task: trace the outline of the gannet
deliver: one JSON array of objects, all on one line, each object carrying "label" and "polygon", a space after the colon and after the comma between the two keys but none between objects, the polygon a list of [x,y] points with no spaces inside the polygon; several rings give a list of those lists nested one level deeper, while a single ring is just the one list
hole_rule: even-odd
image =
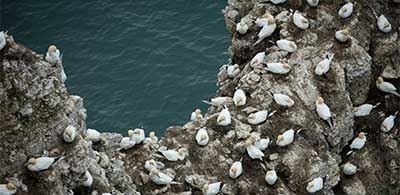
[{"label": "gannet", "polygon": [[254,146],[260,150],[262,150],[262,151],[268,148],[269,142],[270,144],[270,140],[267,136],[267,138],[260,139],[257,141],[255,141]]},{"label": "gannet", "polygon": [[265,59],[266,52],[260,52],[256,54],[252,59],[250,63],[251,65],[256,64],[263,63],[264,61],[264,57]]},{"label": "gannet", "polygon": [[[145,137],[145,133],[143,129],[137,128],[133,130],[130,137],[133,141],[135,141],[136,144],[139,144],[144,141]],[[129,134],[129,131],[128,132]]]},{"label": "gannet", "polygon": [[281,4],[286,2],[288,0],[268,0],[274,4]]},{"label": "gannet", "polygon": [[72,125],[70,125],[66,127],[63,134],[63,138],[65,142],[70,143],[74,141],[76,137],[77,132],[75,131],[77,131],[75,127]]},{"label": "gannet", "polygon": [[334,54],[331,55],[324,59],[320,62],[317,65],[315,69],[315,74],[320,76],[327,73],[329,71],[330,67],[330,65],[334,56]]},{"label": "gannet", "polygon": [[240,72],[241,71],[239,65],[237,64],[233,64],[235,65],[229,65],[227,68],[227,74],[229,78],[233,78],[237,76]]},{"label": "gannet", "polygon": [[387,33],[391,31],[392,27],[390,23],[384,15],[380,15],[382,16],[379,16],[377,23],[379,30],[385,33]]},{"label": "gannet", "polygon": [[278,135],[276,143],[279,146],[286,146],[290,144],[294,141],[295,131],[292,129],[290,129],[286,131],[283,134],[279,135]]},{"label": "gannet", "polygon": [[267,23],[268,25],[268,19],[264,17],[260,17],[262,18],[257,18],[255,22],[255,23],[258,27],[262,27],[266,25]]},{"label": "gannet", "polygon": [[366,133],[362,132],[360,132],[357,137],[353,140],[350,146],[351,149],[362,149],[364,146],[367,140]]},{"label": "gannet", "polygon": [[204,128],[200,128],[197,132],[195,138],[198,145],[203,146],[207,145],[209,141],[209,138],[206,128],[202,127]]},{"label": "gannet", "polygon": [[223,105],[227,103],[229,97],[214,97],[216,98],[212,98],[210,101],[202,100],[202,102],[210,105],[218,107]]},{"label": "gannet", "polygon": [[6,183],[8,184],[0,184],[0,195],[11,195],[16,193],[17,191],[17,187],[11,182]]},{"label": "gannet", "polygon": [[346,18],[350,16],[352,14],[353,10],[353,3],[349,2],[348,2],[339,9],[338,14],[341,18]]},{"label": "gannet", "polygon": [[26,164],[28,169],[28,170],[33,171],[41,171],[46,170],[54,163],[57,158],[55,157],[40,157],[38,158],[30,158]]},{"label": "gannet", "polygon": [[229,170],[229,175],[232,179],[236,179],[237,178],[241,175],[243,171],[242,163],[241,161],[237,161],[233,163]]},{"label": "gannet", "polygon": [[87,187],[91,187],[93,183],[93,178],[89,171],[87,170],[85,173],[83,183],[82,181],[82,186]]},{"label": "gannet", "polygon": [[308,183],[306,188],[307,192],[312,193],[314,193],[321,190],[323,187],[323,179],[320,177],[314,179]]},{"label": "gannet", "polygon": [[351,163],[349,162],[348,162],[344,164],[343,169],[343,173],[346,175],[354,175],[357,171],[357,167]]},{"label": "gannet", "polygon": [[396,87],[392,84],[388,82],[384,81],[382,77],[378,77],[377,81],[376,82],[376,87],[381,91],[386,93],[390,93],[395,95],[399,97],[400,97],[400,95],[397,91]]},{"label": "gannet", "polygon": [[217,118],[217,124],[220,126],[226,126],[231,124],[231,116],[229,111],[227,107],[225,107],[219,114]]},{"label": "gannet", "polygon": [[100,132],[96,131],[98,130],[92,129],[87,129],[85,139],[89,141],[96,142],[100,141],[101,140],[101,136]]},{"label": "gannet", "polygon": [[236,30],[239,34],[243,34],[242,35],[247,33],[248,27],[248,25],[242,21],[236,24]]},{"label": "gannet", "polygon": [[309,23],[307,19],[297,10],[296,10],[293,15],[292,20],[293,18],[293,24],[294,22],[295,26],[303,30],[307,29],[308,27],[309,29]]},{"label": "gannet", "polygon": [[266,63],[265,65],[265,69],[268,71],[273,72],[271,73],[282,74],[286,74],[291,70],[291,66],[289,64],[285,63]]},{"label": "gannet", "polygon": [[246,104],[246,100],[247,100],[245,92],[241,89],[237,89],[234,93],[233,97],[233,101],[236,106],[242,106]]},{"label": "gannet", "polygon": [[149,143],[153,144],[157,144],[158,142],[158,138],[155,133],[156,132],[153,131],[149,132],[149,137],[145,138],[144,143],[147,144],[151,144]]},{"label": "gannet", "polygon": [[260,31],[257,36],[258,38],[256,42],[252,45],[256,45],[262,41],[266,38],[272,35],[276,28],[276,25],[275,20],[273,16],[269,14],[267,14],[262,17],[268,18],[267,19],[267,23],[265,24],[264,25]]},{"label": "gannet", "polygon": [[201,120],[203,117],[202,113],[200,109],[195,109],[195,111],[191,113],[191,115],[190,120],[193,121]]},{"label": "gannet", "polygon": [[314,7],[318,5],[319,4],[319,0],[307,0],[307,3],[312,7]]},{"label": "gannet", "polygon": [[367,104],[363,104],[359,106],[354,108],[353,111],[354,116],[358,117],[362,116],[366,116],[369,115],[372,110],[373,109],[380,105],[380,103],[375,104],[377,105]]},{"label": "gannet", "polygon": [[282,50],[286,51],[290,53],[295,52],[297,49],[297,44],[296,46],[295,42],[284,39],[283,39],[276,41],[277,46]]},{"label": "gannet", "polygon": [[248,117],[248,123],[252,124],[253,125],[257,125],[262,123],[267,119],[268,115],[269,114],[267,110],[260,110],[262,111],[258,111],[254,113],[251,113]]},{"label": "gannet", "polygon": [[158,151],[169,161],[174,161],[181,160],[181,162],[185,158],[187,151],[185,148],[181,148],[177,151],[173,149],[168,149],[164,146],[161,146]]},{"label": "gannet", "polygon": [[265,181],[270,185],[274,185],[276,182],[278,178],[275,170],[269,170],[271,171],[267,171],[265,177]]},{"label": "gannet", "polygon": [[335,32],[335,37],[337,41],[338,39],[338,41],[343,43],[348,41],[350,38],[350,33],[348,29],[342,29],[344,30],[340,30]]},{"label": "gannet", "polygon": [[64,70],[64,68],[61,64],[61,74],[60,72],[61,76],[61,80],[63,84],[66,80],[67,78],[67,76]]},{"label": "gannet", "polygon": [[292,107],[294,105],[294,101],[288,96],[283,94],[275,93],[274,95],[273,93],[273,98],[276,103],[281,106],[288,107]]},{"label": "gannet", "polygon": [[249,139],[245,141],[246,150],[247,152],[250,157],[250,158],[255,159],[263,160],[262,159],[263,156],[264,158],[264,153],[259,149],[257,148],[253,145],[251,140]]},{"label": "gannet", "polygon": [[120,149],[127,150],[133,148],[136,144],[136,142],[135,141],[130,138],[132,137],[123,137],[120,142],[119,144],[120,148],[117,150],[122,150]]},{"label": "gannet", "polygon": [[0,50],[1,50],[5,47],[6,43],[6,37],[5,39],[6,33],[4,31],[0,31]]},{"label": "gannet", "polygon": [[161,185],[177,184],[181,184],[172,180],[174,179],[174,178],[166,174],[155,168],[154,168],[149,171],[150,180],[156,184]]},{"label": "gannet", "polygon": [[216,183],[207,184],[209,183],[204,184],[202,188],[203,195],[214,195],[218,194],[219,190],[220,192],[221,182],[214,182]]},{"label": "gannet", "polygon": [[144,166],[146,170],[150,171],[154,168],[160,170],[164,168],[165,166],[162,162],[156,161],[153,159],[149,160],[146,160]]},{"label": "gannet", "polygon": [[320,118],[328,122],[329,126],[332,128],[333,127],[332,120],[332,116],[329,107],[324,103],[324,99],[322,97],[318,97],[316,103],[316,110]]},{"label": "gannet", "polygon": [[388,132],[394,127],[396,116],[398,112],[397,112],[393,115],[391,115],[385,118],[382,123],[380,129],[384,132]]},{"label": "gannet", "polygon": [[55,45],[50,45],[48,49],[48,51],[45,58],[47,62],[49,62],[51,64],[56,64],[60,59],[60,52]]}]

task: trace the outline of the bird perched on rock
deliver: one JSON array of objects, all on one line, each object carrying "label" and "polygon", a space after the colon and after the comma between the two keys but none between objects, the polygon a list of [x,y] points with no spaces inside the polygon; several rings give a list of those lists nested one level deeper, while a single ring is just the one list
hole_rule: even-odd
[{"label": "bird perched on rock", "polygon": [[6,43],[6,36],[5,38],[6,34],[4,31],[0,31],[0,50],[1,50],[5,47]]},{"label": "bird perched on rock", "polygon": [[357,171],[357,167],[353,164],[349,162],[348,162],[344,164],[342,169],[344,174],[347,175],[354,175]]},{"label": "bird perched on rock", "polygon": [[268,172],[267,170],[265,177],[265,181],[268,183],[266,184],[273,185],[276,183],[276,182],[278,178],[275,170],[270,170]]},{"label": "bird perched on rock", "polygon": [[350,146],[351,149],[362,149],[364,146],[367,140],[366,133],[362,132],[360,132],[357,137],[353,140]]},{"label": "bird perched on rock", "polygon": [[380,103],[375,104],[377,105],[367,104],[363,104],[359,106],[354,108],[353,111],[354,116],[358,117],[363,116],[368,116],[372,110],[373,109],[380,105]]},{"label": "bird perched on rock", "polygon": [[379,17],[377,21],[377,25],[379,30],[385,33],[387,33],[391,31],[392,27],[390,23],[384,15],[383,15],[379,16]]},{"label": "bird perched on rock", "polygon": [[82,186],[90,188],[92,186],[93,182],[93,178],[90,172],[87,170],[85,173],[84,177],[83,178]]},{"label": "bird perched on rock", "polygon": [[263,25],[262,29],[260,31],[257,36],[258,38],[256,42],[252,45],[256,45],[262,41],[266,38],[272,35],[276,28],[276,25],[275,20],[273,16],[269,14],[265,14],[263,17],[267,19],[267,23]]},{"label": "bird perched on rock", "polygon": [[120,142],[119,145],[121,147],[116,150],[127,150],[133,148],[136,144],[136,142],[130,138],[132,137],[130,136],[126,137],[123,137]]},{"label": "bird perched on rock", "polygon": [[180,161],[184,160],[187,154],[187,149],[185,148],[181,148],[177,151],[173,149],[168,149],[164,146],[161,146],[158,151],[169,161],[175,161],[180,160]]},{"label": "bird perched on rock", "polygon": [[100,141],[101,140],[101,136],[100,132],[96,131],[98,130],[92,129],[88,129],[87,128],[86,133],[85,139],[89,141],[96,142]]},{"label": "bird perched on rock", "polygon": [[17,187],[14,183],[10,182],[6,183],[8,184],[0,184],[0,195],[11,195],[16,193],[17,191]]},{"label": "bird perched on rock", "polygon": [[274,93],[276,94],[273,94],[273,98],[276,103],[281,106],[288,107],[292,107],[294,105],[294,101],[288,96],[283,94],[278,93]]},{"label": "bird perched on rock", "polygon": [[308,183],[306,188],[307,192],[312,193],[314,193],[321,190],[323,187],[323,179],[320,177],[316,177],[318,178],[315,178],[311,181]]},{"label": "bird perched on rock", "polygon": [[46,58],[45,56],[46,61],[53,65],[57,63],[60,59],[60,52],[55,45],[50,45],[48,49],[48,52],[46,54]]},{"label": "bird perched on rock", "polygon": [[150,132],[149,133],[149,137],[145,138],[144,143],[147,144],[151,143],[152,144],[157,144],[158,142],[158,138],[155,133],[156,132],[152,131]]},{"label": "bird perched on rock", "polygon": [[160,185],[178,184],[181,184],[172,180],[174,179],[174,178],[166,174],[155,168],[152,168],[149,173],[150,180],[154,183]]},{"label": "bird perched on rock", "polygon": [[128,135],[129,133],[129,131],[131,131],[131,137],[130,135],[131,140],[135,141],[136,144],[139,144],[144,141],[145,137],[145,133],[143,129],[138,128],[134,129],[133,131],[131,130],[128,130]]},{"label": "bird perched on rock", "polygon": [[26,164],[28,169],[28,170],[37,172],[40,171],[46,170],[58,159],[62,159],[58,157],[40,157],[38,158],[30,158]]},{"label": "bird perched on rock", "polygon": [[337,41],[338,39],[338,41],[343,43],[348,41],[351,38],[350,33],[348,29],[342,29],[344,30],[340,30],[335,32],[335,37]]},{"label": "bird perched on rock", "polygon": [[279,135],[278,135],[276,143],[279,146],[286,146],[292,143],[293,143],[295,134],[295,131],[292,129],[290,129],[286,131],[283,134]]},{"label": "bird perched on rock", "polygon": [[354,7],[353,3],[349,2],[348,2],[339,9],[338,14],[341,18],[346,18],[350,16],[351,16],[351,15],[353,12],[353,5]]},{"label": "bird perched on rock", "polygon": [[202,188],[203,195],[214,195],[218,194],[219,190],[220,192],[221,182],[214,182],[216,183],[207,184],[209,183],[204,184]]},{"label": "bird perched on rock", "polygon": [[225,107],[219,114],[217,118],[217,124],[220,126],[227,126],[231,124],[231,116],[229,111],[227,107]]},{"label": "bird perched on rock", "polygon": [[322,97],[318,97],[316,103],[316,110],[320,118],[328,122],[328,123],[331,128],[333,127],[330,109],[324,102],[324,99]]},{"label": "bird perched on rock", "polygon": [[284,39],[282,39],[277,41],[276,42],[277,46],[282,50],[286,51],[290,53],[292,53],[296,51],[297,49],[297,44],[296,46],[295,42]]},{"label": "bird perched on rock", "polygon": [[265,55],[266,57],[266,52],[260,52],[256,54],[252,59],[250,63],[252,65],[262,63],[264,63]]},{"label": "bird perched on rock", "polygon": [[203,146],[207,145],[209,141],[209,138],[206,128],[202,127],[204,128],[200,128],[197,132],[195,138],[198,145]]},{"label": "bird perched on rock", "polygon": [[295,25],[297,27],[303,30],[308,29],[309,27],[309,23],[308,19],[307,19],[297,10],[296,10],[293,15],[292,18],[293,22]]},{"label": "bird perched on rock", "polygon": [[274,4],[281,4],[286,2],[288,0],[265,0],[267,1],[263,1],[259,3],[265,3],[270,2]]},{"label": "bird perched on rock", "polygon": [[156,161],[153,159],[149,160],[146,160],[144,166],[146,170],[150,171],[154,168],[158,170],[160,170],[164,168],[165,166],[162,162]]},{"label": "bird perched on rock", "polygon": [[397,91],[397,88],[391,83],[384,81],[382,77],[378,77],[377,81],[376,82],[376,87],[381,91],[386,93],[390,93],[395,95],[399,97],[400,97],[400,95]]},{"label": "bird perched on rock", "polygon": [[243,34],[242,35],[247,33],[248,27],[248,25],[244,22],[242,21],[236,24],[236,30],[239,34]]},{"label": "bird perched on rock", "polygon": [[315,68],[315,74],[320,76],[327,73],[329,71],[330,67],[330,65],[334,56],[334,54],[330,54],[332,55],[326,56],[328,57],[324,59],[320,62],[319,62]]},{"label": "bird perched on rock", "polygon": [[316,7],[319,3],[319,0],[306,0],[308,4],[312,7]]},{"label": "bird perched on rock", "polygon": [[266,110],[260,110],[262,111],[258,111],[254,113],[251,113],[248,117],[248,123],[252,124],[253,125],[257,125],[262,123],[266,120],[269,115],[269,112]]},{"label": "bird perched on rock", "polygon": [[216,98],[212,98],[210,101],[202,100],[202,102],[213,106],[219,107],[225,105],[228,101],[229,97],[214,97]]},{"label": "bird perched on rock", "polygon": [[229,65],[227,68],[227,74],[229,78],[233,78],[237,76],[240,72],[241,71],[239,65],[240,64],[235,64],[233,65]]},{"label": "bird perched on rock", "polygon": [[289,64],[285,63],[265,63],[267,64],[263,64],[265,65],[265,69],[268,71],[273,72],[271,73],[282,74],[286,74],[291,70],[291,66]]},{"label": "bird perched on rock", "polygon": [[201,110],[197,108],[198,109],[193,110],[195,111],[191,113],[191,115],[190,120],[193,121],[201,120],[203,117]]},{"label": "bird perched on rock", "polygon": [[263,160],[262,159],[263,156],[264,158],[264,153],[259,149],[255,147],[250,139],[247,139],[245,143],[246,149],[247,152],[250,157],[250,158],[255,159]]},{"label": "bird perched on rock", "polygon": [[268,148],[270,141],[269,137],[261,139],[258,139],[260,140],[254,142],[254,146],[260,150],[262,150],[262,151]]},{"label": "bird perched on rock", "polygon": [[239,107],[240,106],[242,106],[246,104],[246,100],[247,100],[245,92],[241,89],[240,88],[238,89],[234,92],[233,99],[234,104]]},{"label": "bird perched on rock", "polygon": [[63,134],[63,138],[65,142],[70,143],[74,141],[76,137],[77,132],[75,131],[77,131],[75,127],[72,125],[70,125],[66,127]]},{"label": "bird perched on rock", "polygon": [[381,125],[380,129],[384,132],[388,132],[394,127],[396,116],[398,112],[397,111],[394,115],[390,115],[384,119]]},{"label": "bird perched on rock", "polygon": [[241,160],[239,161],[237,161],[232,164],[229,170],[229,175],[232,179],[236,179],[237,178],[242,174],[243,170],[242,164]]}]

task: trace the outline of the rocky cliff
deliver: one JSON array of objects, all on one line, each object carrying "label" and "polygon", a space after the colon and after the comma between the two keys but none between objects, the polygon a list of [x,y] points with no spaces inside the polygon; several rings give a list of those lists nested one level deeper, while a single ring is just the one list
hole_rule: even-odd
[{"label": "rocky cliff", "polygon": [[[167,129],[164,137],[157,143],[138,144],[130,150],[118,150],[123,135],[113,133],[101,133],[101,142],[95,143],[86,140],[86,111],[83,106],[83,100],[78,96],[69,95],[61,77],[62,64],[50,65],[38,54],[15,42],[11,36],[7,36],[7,45],[0,53],[0,167],[0,183],[13,182],[18,189],[16,194],[99,194],[103,193],[124,194],[200,194],[205,183],[222,182],[220,194],[307,194],[306,187],[311,180],[318,177],[323,178],[324,188],[315,194],[400,194],[400,153],[399,120],[395,120],[395,127],[389,132],[380,131],[381,122],[389,115],[400,109],[400,97],[377,90],[375,82],[380,75],[400,89],[400,5],[391,0],[356,1],[351,17],[344,19],[338,18],[338,11],[345,1],[321,1],[317,7],[310,7],[305,1],[295,0],[276,5],[270,2],[255,0],[230,0],[223,11],[228,31],[233,35],[230,50],[231,64],[239,64],[241,72],[234,78],[228,78],[223,67],[218,75],[218,91],[216,96],[232,96],[238,86],[246,92],[247,104],[239,108],[228,100],[226,105],[232,117],[231,125],[222,127],[217,124],[217,117],[222,108],[211,106],[203,119]],[[166,185],[156,185],[149,177],[149,171],[144,168],[145,161],[152,159],[164,164],[162,171],[173,177],[180,184]],[[243,142],[252,135],[273,140],[264,153],[263,161],[250,159]],[[253,47],[260,29],[253,22],[267,13],[275,17],[277,28],[272,36]],[[293,66],[288,74],[280,75],[266,71],[262,64],[250,63],[255,54],[266,51],[265,62],[284,62]],[[63,156],[47,170],[37,172],[28,171],[25,165],[29,158],[41,156]],[[334,125],[330,127],[317,115],[315,102],[318,96],[322,96],[332,112]],[[165,159],[158,151],[162,145],[170,149],[187,148],[186,159],[172,162]],[[249,125],[247,117],[256,110],[276,110],[275,114],[259,125]],[[328,53],[335,53],[329,72],[323,76],[315,76],[314,68]],[[276,145],[277,136],[289,129],[301,129],[292,144],[282,147]],[[295,101],[294,107],[282,108],[274,102],[271,93],[284,93]],[[310,26],[307,30],[298,29],[292,22],[293,10],[298,10],[309,20]],[[367,132],[367,141],[364,147],[349,154],[349,145],[359,132]],[[365,103],[379,104],[368,116],[354,117],[353,108]],[[278,48],[274,43],[281,38],[296,42],[297,52],[289,53]],[[390,33],[382,33],[377,28],[377,16],[385,14],[393,27]],[[79,134],[72,143],[63,142],[63,132],[69,124],[77,128]],[[195,139],[196,131],[203,127],[207,129],[210,139],[207,145],[199,146]],[[228,173],[232,163],[241,160],[243,165],[243,174],[236,179],[231,179]],[[351,38],[347,43],[341,43],[335,40],[335,31],[348,28]],[[357,166],[357,174],[350,176],[344,175],[342,169],[344,162],[350,162]],[[274,185],[268,185],[264,179],[266,170],[276,170],[278,179]],[[82,187],[86,170],[93,176],[93,184],[89,187]],[[245,34],[236,33],[236,24],[242,21],[249,27]]]}]

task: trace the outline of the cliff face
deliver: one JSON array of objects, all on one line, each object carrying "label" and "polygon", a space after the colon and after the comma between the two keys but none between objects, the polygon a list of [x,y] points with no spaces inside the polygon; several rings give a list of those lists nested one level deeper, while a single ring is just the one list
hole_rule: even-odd
[{"label": "cliff face", "polygon": [[[246,92],[248,101],[244,107],[237,107],[229,101],[227,105],[232,116],[232,124],[227,127],[217,126],[216,120],[221,108],[210,107],[205,118],[182,126],[167,128],[165,137],[156,144],[140,144],[129,150],[117,150],[122,135],[111,133],[102,133],[102,142],[93,144],[84,139],[86,132],[86,114],[81,97],[69,95],[61,78],[62,64],[51,65],[44,61],[42,56],[14,42],[11,36],[7,36],[7,45],[0,53],[0,156],[0,183],[5,183],[12,176],[19,187],[17,194],[66,194],[72,191],[76,194],[104,193],[123,194],[200,194],[204,183],[222,181],[222,194],[307,194],[305,186],[315,177],[324,177],[324,188],[317,194],[400,194],[400,161],[399,120],[391,132],[385,133],[379,130],[383,119],[400,109],[400,98],[377,90],[374,82],[380,74],[400,89],[400,50],[399,29],[400,5],[389,0],[358,1],[351,17],[344,19],[338,18],[337,11],[345,2],[339,1],[321,1],[318,7],[312,8],[304,1],[297,0],[278,5],[256,1],[229,0],[224,12],[227,28],[232,35],[230,52],[232,64],[240,64],[241,73],[233,79],[227,79],[225,69],[220,69],[217,96],[232,96],[237,85]],[[173,175],[180,184],[168,186],[157,185],[150,181],[148,172],[144,167],[144,161],[154,159],[165,164],[163,171]],[[264,152],[264,161],[252,160],[247,154],[243,145],[244,140],[249,137],[251,132],[258,132],[262,138],[269,137],[273,142]],[[293,66],[288,75],[269,74],[261,65],[251,65],[250,60],[260,51],[267,51],[266,62],[285,62]],[[276,17],[277,29],[273,36],[253,47],[260,29],[253,21],[268,12]],[[24,165],[30,157],[45,156],[64,156],[48,170],[40,172],[29,172]],[[330,128],[315,112],[315,100],[321,95],[333,113],[334,128]],[[157,151],[160,146],[176,149],[184,147],[188,149],[188,156],[182,161],[170,162],[160,156]],[[247,120],[250,110],[278,111],[265,122],[259,125],[249,125]],[[290,128],[303,130],[297,134],[293,143],[286,147],[279,147],[275,144],[277,136]],[[314,67],[324,58],[326,53],[335,53],[329,72],[324,76],[315,76]],[[364,148],[347,155],[348,145],[359,132],[367,132],[368,140]],[[310,20],[310,28],[306,30],[297,29],[292,22],[292,10],[300,10]],[[295,106],[285,109],[279,107],[272,99],[270,92],[288,94],[295,102]],[[353,117],[353,107],[366,103],[375,104],[382,103],[366,117]],[[384,14],[389,20],[393,28],[390,33],[382,33],[377,29],[375,14]],[[298,48],[296,52],[290,54],[279,49],[274,42],[283,38],[295,41]],[[203,126],[207,128],[211,141],[205,146],[198,146],[194,138],[196,131]],[[73,143],[65,143],[61,137],[67,125],[76,126],[79,135]],[[228,171],[233,162],[242,159],[244,173],[236,180],[229,178]],[[334,31],[349,28],[352,39],[346,43],[338,43],[334,37]],[[348,160],[358,167],[357,174],[345,177],[340,166]],[[275,185],[269,186],[264,179],[266,170],[275,169],[279,178]],[[92,174],[94,181],[91,189],[82,187],[82,180],[87,170]],[[236,23],[241,21],[250,27],[244,36],[236,32]]]}]

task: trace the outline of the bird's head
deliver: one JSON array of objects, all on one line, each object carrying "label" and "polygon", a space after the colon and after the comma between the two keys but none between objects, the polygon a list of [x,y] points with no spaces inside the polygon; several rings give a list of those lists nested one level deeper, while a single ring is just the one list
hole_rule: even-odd
[{"label": "bird's head", "polygon": [[149,137],[155,137],[156,135],[154,131],[150,131],[152,132],[149,132]]},{"label": "bird's head", "polygon": [[181,155],[182,156],[187,154],[188,152],[189,151],[185,148],[180,148],[178,151],[179,155]]},{"label": "bird's head", "polygon": [[341,33],[346,36],[349,36],[350,34],[349,30],[348,29],[345,29],[341,30]]},{"label": "bird's head", "polygon": [[129,131],[128,129],[128,137],[132,137],[135,133],[134,131],[130,129]]},{"label": "bird's head", "polygon": [[319,104],[323,104],[324,102],[324,100],[320,95],[317,99],[317,103]]},{"label": "bird's head", "polygon": [[195,109],[195,113],[197,114],[201,114],[201,110],[199,109]]},{"label": "bird's head", "polygon": [[202,191],[204,192],[208,191],[209,186],[208,183],[205,183],[202,187]]},{"label": "bird's head", "polygon": [[6,186],[7,190],[12,191],[17,189],[16,185],[14,183],[10,182],[8,182]]},{"label": "bird's head", "polygon": [[57,47],[54,45],[50,45],[48,49],[49,54],[50,53],[53,53],[57,51]]},{"label": "bird's head", "polygon": [[291,68],[289,64],[288,63],[284,63],[283,62],[282,67],[286,69],[290,69]]},{"label": "bird's head", "polygon": [[275,24],[275,20],[273,16],[270,14],[266,14],[265,18],[267,19],[268,25],[272,25]]},{"label": "bird's head", "polygon": [[37,160],[35,159],[37,158],[30,158],[27,163],[27,165],[35,165]]},{"label": "bird's head", "polygon": [[250,138],[245,141],[245,145],[246,147],[252,145],[253,143],[251,139]]},{"label": "bird's head", "polygon": [[283,135],[278,135],[277,140],[278,142],[283,140],[284,136],[283,138]]},{"label": "bird's head", "polygon": [[248,118],[249,119],[254,120],[256,117],[257,116],[253,113],[249,115]]},{"label": "bird's head", "polygon": [[379,76],[377,80],[378,81],[376,82],[380,84],[384,82],[383,77]]},{"label": "bird's head", "polygon": [[149,172],[151,174],[149,175],[154,174],[158,174],[159,170],[157,168],[153,167],[152,167]]},{"label": "bird's head", "polygon": [[361,131],[358,135],[359,138],[364,139],[366,135],[366,133],[362,132]]},{"label": "bird's head", "polygon": [[217,123],[218,123],[222,122],[226,120],[226,117],[224,115],[220,115],[217,119]]},{"label": "bird's head", "polygon": [[239,64],[234,64],[234,68],[239,68]]}]

